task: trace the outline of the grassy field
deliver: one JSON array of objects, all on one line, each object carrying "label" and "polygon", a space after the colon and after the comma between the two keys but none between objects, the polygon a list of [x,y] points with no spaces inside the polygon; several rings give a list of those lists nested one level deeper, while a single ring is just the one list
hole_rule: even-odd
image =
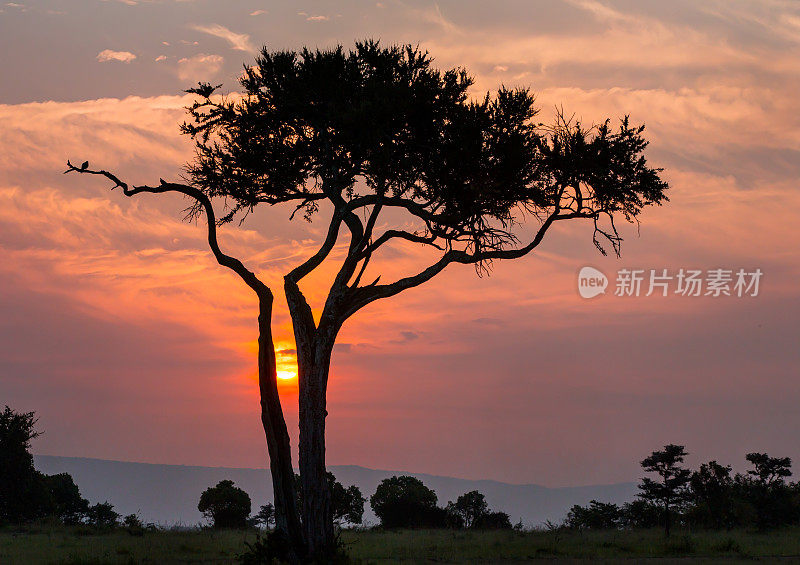
[{"label": "grassy field", "polygon": [[[667,541],[661,531],[559,532],[515,532],[505,531],[469,532],[420,530],[391,532],[371,531],[344,532],[343,538],[355,563],[367,564],[402,563],[517,563],[534,560],[562,563],[598,562],[607,563],[688,563],[730,563],[760,561],[800,562],[800,527],[767,533],[741,531],[685,533],[677,532]],[[93,533],[85,529],[34,527],[24,531],[0,530],[0,564],[107,564],[235,563],[246,542],[256,538],[253,532],[225,531],[163,531],[132,535],[123,530],[105,533]]]}]

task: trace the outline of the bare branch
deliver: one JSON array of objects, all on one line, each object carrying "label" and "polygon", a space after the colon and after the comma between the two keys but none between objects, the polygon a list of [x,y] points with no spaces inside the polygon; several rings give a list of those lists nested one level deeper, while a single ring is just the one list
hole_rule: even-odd
[{"label": "bare branch", "polygon": [[401,230],[388,230],[372,243],[366,247],[362,253],[362,257],[370,255],[374,252],[382,245],[392,239],[399,238],[412,242],[430,245],[435,248],[444,251],[443,247],[435,243],[439,236],[432,235],[426,236],[408,232]]},{"label": "bare branch", "polygon": [[322,245],[317,252],[302,264],[291,271],[285,278],[292,281],[296,284],[323,262],[335,245],[338,238],[338,233],[344,218],[344,213],[340,210],[335,210],[331,219],[327,235]]},{"label": "bare branch", "polygon": [[[162,178],[158,186],[131,186],[121,180],[114,174],[104,170],[90,170],[87,163],[79,167],[75,167],[68,161],[68,167],[64,174],[73,172],[104,176],[114,183],[113,189],[118,187],[122,188],[124,194],[129,197],[142,193],[160,194],[170,192],[177,192],[193,198],[206,213],[208,232],[208,243],[218,263],[236,272],[260,297],[272,296],[271,290],[259,279],[239,260],[222,252],[219,246],[217,234],[217,223],[213,206],[209,197],[200,190],[187,184],[165,182]],[[194,206],[189,210],[197,210]]]}]

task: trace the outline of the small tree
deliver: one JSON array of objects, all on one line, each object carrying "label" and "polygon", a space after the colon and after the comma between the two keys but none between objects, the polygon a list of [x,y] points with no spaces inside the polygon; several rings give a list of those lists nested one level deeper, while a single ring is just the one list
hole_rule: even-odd
[{"label": "small tree", "polygon": [[382,480],[375,492],[370,498],[370,505],[383,526],[387,528],[414,527],[420,527],[431,526],[438,514],[437,499],[436,493],[422,483],[419,479],[409,476],[395,476]]},{"label": "small tree", "polygon": [[476,490],[465,493],[458,497],[456,502],[449,502],[447,508],[448,513],[456,516],[461,523],[466,528],[471,528],[483,517],[489,512],[488,505],[483,494]]},{"label": "small tree", "polygon": [[275,513],[273,503],[267,503],[261,506],[258,513],[254,517],[255,524],[262,526],[266,529],[269,529],[275,523]]},{"label": "small tree", "polygon": [[687,486],[691,477],[691,470],[679,466],[687,454],[683,446],[668,444],[660,451],[655,451],[640,463],[646,472],[656,473],[660,480],[656,481],[646,477],[642,479],[639,486],[640,492],[638,496],[644,500],[658,504],[663,508],[665,535],[669,537],[671,525],[671,510],[686,500]]},{"label": "small tree", "polygon": [[211,521],[213,527],[217,529],[227,528],[242,529],[247,528],[247,522],[251,512],[251,499],[245,491],[235,486],[232,480],[222,480],[214,487],[207,488],[202,494],[197,508],[203,514],[205,518]]},{"label": "small tree", "polygon": [[[643,126],[633,126],[625,116],[613,128],[609,119],[589,127],[560,115],[550,128],[538,123],[534,95],[526,89],[500,88],[496,94],[470,100],[471,78],[464,69],[437,70],[429,54],[411,46],[384,46],[366,40],[347,53],[343,48],[273,52],[264,48],[254,64],[243,69],[241,96],[217,96],[215,86],[204,82],[189,91],[197,97],[181,130],[195,141],[195,157],[182,181],[133,186],[106,170],[68,164],[67,172],[105,176],[126,195],[177,193],[189,197],[189,219],[205,216],[210,247],[217,261],[237,274],[258,298],[258,367],[262,422],[267,440],[274,489],[277,529],[287,537],[293,560],[333,555],[336,547],[330,496],[325,477],[326,396],[333,346],[345,322],[365,307],[428,282],[451,265],[469,265],[484,273],[492,261],[525,257],[538,247],[551,227],[565,221],[586,220],[593,226],[593,242],[604,254],[606,245],[619,254],[621,238],[616,226],[620,220],[634,221],[646,206],[663,203],[667,185],[644,158]],[[240,260],[221,251],[217,227],[244,217],[257,206],[288,205],[309,221],[321,211],[329,215],[325,235],[317,250],[282,278],[293,326],[297,352],[299,399],[299,461],[304,506],[297,509],[289,435],[278,394],[276,360],[271,324],[274,291]],[[379,264],[387,249],[397,243],[421,245],[434,256],[427,267],[386,282]],[[337,249],[340,236],[350,240],[323,304],[316,315],[299,285]],[[217,217],[214,200],[231,204],[224,215]],[[518,228],[527,219],[537,224],[529,235]]]}]

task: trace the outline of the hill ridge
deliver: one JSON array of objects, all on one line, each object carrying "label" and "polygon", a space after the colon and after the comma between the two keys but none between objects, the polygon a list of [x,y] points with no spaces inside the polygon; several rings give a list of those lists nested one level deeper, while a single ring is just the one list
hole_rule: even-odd
[{"label": "hill ridge", "polygon": [[[196,507],[201,491],[221,480],[230,479],[250,494],[254,510],[273,497],[267,468],[224,467],[120,461],[85,457],[34,455],[36,468],[47,474],[67,472],[73,476],[83,495],[92,502],[110,501],[121,514],[138,513],[143,520],[166,525],[194,525],[201,522],[202,517]],[[468,479],[405,471],[381,470],[352,464],[328,466],[344,485],[357,484],[366,498],[372,494],[380,481],[393,475],[404,474],[417,477],[436,492],[442,505],[469,490],[479,490],[484,493],[491,509],[506,511],[514,522],[520,520],[528,526],[538,525],[548,520],[555,522],[561,521],[573,504],[585,504],[592,499],[620,503],[630,500],[636,492],[635,483],[557,487],[550,487],[534,484],[515,484],[489,479]],[[372,523],[377,521],[366,503],[365,521]]]}]

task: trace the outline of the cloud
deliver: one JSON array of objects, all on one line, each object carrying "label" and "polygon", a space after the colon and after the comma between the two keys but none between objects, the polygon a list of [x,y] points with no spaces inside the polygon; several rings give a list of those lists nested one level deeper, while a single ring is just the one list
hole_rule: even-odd
[{"label": "cloud", "polygon": [[181,80],[188,81],[194,81],[207,79],[217,74],[221,69],[225,59],[220,55],[200,53],[191,57],[178,59],[178,76]]},{"label": "cloud", "polygon": [[215,24],[209,25],[195,25],[189,26],[193,29],[222,39],[228,42],[232,49],[243,51],[254,51],[255,50],[250,41],[250,36],[247,34],[240,34],[232,31],[224,26]]},{"label": "cloud", "polygon": [[445,17],[437,3],[424,8],[420,8],[403,3],[398,1],[397,3],[408,16],[415,20],[421,21],[435,26],[445,33],[458,35],[461,31],[459,27],[446,17]]},{"label": "cloud", "polygon": [[0,182],[40,187],[51,179],[52,172],[63,168],[67,158],[72,158],[77,162],[88,158],[94,163],[120,162],[120,148],[125,147],[123,160],[151,161],[155,156],[161,164],[180,164],[189,155],[187,140],[176,134],[176,126],[185,114],[184,107],[190,103],[192,96],[186,96],[132,97],[121,99],[105,99],[66,103],[40,102],[12,105],[0,105],[0,120],[9,127],[3,136],[0,154]]},{"label": "cloud", "polygon": [[596,0],[567,0],[569,3],[581,8],[593,14],[598,19],[602,21],[619,22],[636,22],[635,18],[614,9]]},{"label": "cloud", "polygon": [[257,16],[266,14],[269,12],[266,10],[260,9],[252,11],[249,15],[252,16]]},{"label": "cloud", "polygon": [[96,57],[98,62],[105,62],[116,61],[126,63],[130,63],[138,57],[134,54],[127,51],[115,51],[107,49],[100,52]]},{"label": "cloud", "polygon": [[308,21],[327,21],[329,20],[329,16],[321,15],[315,15],[306,17],[307,22]]}]

